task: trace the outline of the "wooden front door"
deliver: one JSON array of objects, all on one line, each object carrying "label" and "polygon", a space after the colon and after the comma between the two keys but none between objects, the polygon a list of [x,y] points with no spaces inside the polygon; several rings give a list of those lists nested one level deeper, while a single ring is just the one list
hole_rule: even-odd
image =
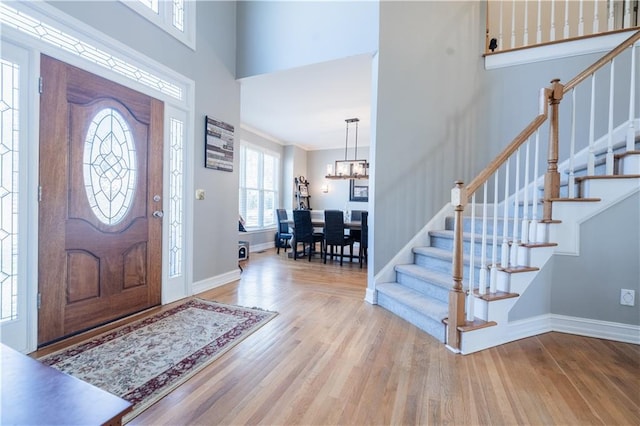
[{"label": "wooden front door", "polygon": [[39,312],[38,345],[44,344],[147,308],[160,303],[161,279],[163,103],[159,101],[110,81],[43,55],[41,59],[42,90],[40,110],[40,155],[39,177],[41,190],[39,208]]}]

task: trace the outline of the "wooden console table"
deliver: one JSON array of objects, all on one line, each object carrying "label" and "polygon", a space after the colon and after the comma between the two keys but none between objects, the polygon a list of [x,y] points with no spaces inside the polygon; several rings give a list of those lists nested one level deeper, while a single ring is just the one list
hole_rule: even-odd
[{"label": "wooden console table", "polygon": [[5,425],[121,425],[122,417],[132,409],[131,403],[98,388],[90,384],[45,365],[30,357],[14,350],[0,343],[1,406],[0,411],[0,424]]}]

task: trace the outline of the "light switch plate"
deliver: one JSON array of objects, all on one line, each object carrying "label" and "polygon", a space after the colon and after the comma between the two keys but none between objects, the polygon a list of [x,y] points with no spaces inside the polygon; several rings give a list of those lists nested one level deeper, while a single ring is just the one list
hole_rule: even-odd
[{"label": "light switch plate", "polygon": [[196,189],[195,193],[196,199],[197,200],[204,200],[205,198],[205,190],[203,189]]}]

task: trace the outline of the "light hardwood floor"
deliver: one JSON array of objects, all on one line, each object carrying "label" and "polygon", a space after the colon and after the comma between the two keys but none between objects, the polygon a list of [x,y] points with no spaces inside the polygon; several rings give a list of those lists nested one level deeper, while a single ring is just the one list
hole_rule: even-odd
[{"label": "light hardwood floor", "polygon": [[640,425],[640,346],[558,333],[544,334],[466,356],[453,354],[433,338],[383,309],[365,302],[366,272],[355,264],[321,263],[320,259],[294,261],[269,250],[263,253],[252,253],[239,281],[198,295],[205,299],[277,311],[278,316],[205,369],[133,420],[132,425],[418,425],[434,424],[481,425],[559,424],[566,425]]}]

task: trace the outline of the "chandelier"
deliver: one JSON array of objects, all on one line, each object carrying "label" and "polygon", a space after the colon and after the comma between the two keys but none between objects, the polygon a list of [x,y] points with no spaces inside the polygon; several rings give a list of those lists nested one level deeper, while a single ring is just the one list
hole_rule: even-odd
[{"label": "chandelier", "polygon": [[[345,120],[346,124],[345,153],[344,160],[336,160],[335,165],[327,164],[327,174],[324,178],[331,179],[368,179],[369,164],[367,160],[357,159],[358,129],[359,118],[351,118]],[[348,160],[347,156],[349,137],[349,126],[355,124],[355,141],[354,160]]]}]

